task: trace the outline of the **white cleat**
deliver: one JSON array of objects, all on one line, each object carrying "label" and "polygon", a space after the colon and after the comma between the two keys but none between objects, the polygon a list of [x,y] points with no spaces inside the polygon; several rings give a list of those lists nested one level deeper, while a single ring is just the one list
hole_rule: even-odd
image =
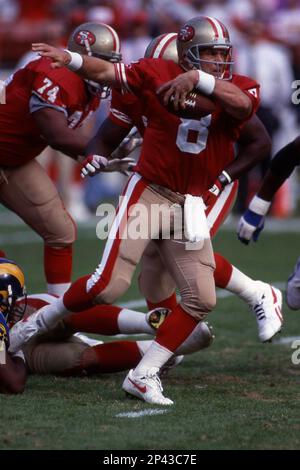
[{"label": "white cleat", "polygon": [[286,289],[286,301],[289,308],[293,310],[297,310],[300,309],[300,258],[298,258],[298,260],[293,272],[288,279]]},{"label": "white cleat", "polygon": [[28,317],[22,321],[17,322],[10,331],[10,341],[9,352],[13,354],[20,350],[24,344],[25,344],[36,336],[45,332],[49,330],[43,320],[41,313],[43,309],[40,310]]},{"label": "white cleat", "polygon": [[257,281],[257,296],[254,302],[249,305],[256,317],[258,329],[258,337],[261,342],[268,342],[281,330],[283,322],[282,311],[282,294],[279,289],[274,287],[269,284]]},{"label": "white cleat", "polygon": [[157,373],[158,372],[156,368],[153,368],[148,371],[147,375],[143,376],[135,376],[133,369],[130,370],[125,379],[122,386],[123,389],[127,394],[132,395],[150,404],[163,405],[172,405],[174,402],[168,398],[164,397],[162,393],[163,391],[162,385]]}]

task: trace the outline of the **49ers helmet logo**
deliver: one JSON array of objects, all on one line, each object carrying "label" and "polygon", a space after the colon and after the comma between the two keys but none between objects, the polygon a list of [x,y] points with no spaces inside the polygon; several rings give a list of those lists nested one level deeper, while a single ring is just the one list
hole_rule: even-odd
[{"label": "49ers helmet logo", "polygon": [[86,30],[82,30],[78,32],[74,38],[75,43],[79,45],[83,46],[87,43],[85,42],[88,41],[89,45],[93,45],[95,43],[96,39],[95,35],[91,32]]},{"label": "49ers helmet logo", "polygon": [[178,34],[178,38],[180,42],[181,41],[185,42],[189,41],[194,37],[195,33],[195,31],[193,27],[189,25],[186,25],[181,28]]}]

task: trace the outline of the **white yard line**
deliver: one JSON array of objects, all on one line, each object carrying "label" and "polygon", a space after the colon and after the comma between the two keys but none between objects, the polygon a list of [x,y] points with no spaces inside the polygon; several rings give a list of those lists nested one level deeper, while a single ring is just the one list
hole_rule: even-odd
[{"label": "white yard line", "polygon": [[121,418],[141,418],[145,416],[150,416],[164,414],[168,412],[170,410],[162,409],[147,409],[137,412],[127,412],[119,413],[114,417]]},{"label": "white yard line", "polygon": [[300,341],[300,336],[287,336],[285,337],[281,337],[272,341],[273,344],[286,345],[290,345],[295,341]]},{"label": "white yard line", "polygon": [[[29,231],[12,231],[12,233],[0,234],[0,246],[7,245],[5,246],[16,245],[22,245],[31,244],[42,243],[42,239],[38,235],[33,232]],[[84,230],[84,231],[80,233],[80,239],[92,239],[96,238],[95,230]]]}]

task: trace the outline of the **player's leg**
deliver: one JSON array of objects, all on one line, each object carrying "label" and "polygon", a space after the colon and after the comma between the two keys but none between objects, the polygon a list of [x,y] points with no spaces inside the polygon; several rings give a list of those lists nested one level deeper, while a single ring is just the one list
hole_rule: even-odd
[{"label": "player's leg", "polygon": [[276,333],[281,330],[282,324],[282,315],[281,311],[282,301],[282,295],[280,290],[271,285],[261,281],[252,279],[234,266],[225,258],[221,254],[215,253],[216,268],[215,273],[215,278],[216,286],[223,288],[233,293],[247,303],[256,318],[258,330],[259,339],[263,342],[269,341]]},{"label": "player's leg", "polygon": [[[147,187],[147,183],[138,175],[134,175],[128,182],[111,229],[103,254],[101,262],[94,274],[81,278],[73,283],[63,297],[46,306],[36,314],[31,316],[30,321],[18,323],[11,331],[11,351],[15,350],[32,337],[50,329],[69,313],[81,311],[92,307],[95,303],[110,304],[124,293],[130,285],[132,276],[145,248],[149,242],[149,237],[155,227],[150,227],[148,216],[150,212],[151,205],[159,203],[159,198]],[[134,211],[138,202],[144,209],[140,215],[139,225],[146,228],[146,233],[141,237],[136,238],[131,236],[129,228],[136,222],[136,215]],[[158,234],[159,230],[159,223],[156,228]]]},{"label": "player's leg", "polygon": [[181,303],[170,313],[165,321],[158,330],[156,338],[136,368],[128,374],[123,384],[123,388],[126,392],[134,395],[150,403],[169,405],[174,403],[162,395],[162,389],[157,377],[157,373],[191,334],[199,324],[215,306],[215,287],[213,275],[214,267],[214,259],[210,240],[206,240],[201,250],[186,250],[186,244],[171,240],[160,240],[160,251],[164,262],[179,289],[181,297]]},{"label": "player's leg", "polygon": [[[68,375],[77,375],[99,373],[112,373],[130,369],[136,366],[147,351],[152,343],[152,341],[117,341],[92,345],[90,338],[84,338],[82,334],[80,338],[76,336],[67,337],[63,340],[57,341],[53,335],[53,341],[45,339],[34,340],[24,346],[24,352],[26,364],[28,369],[31,373],[43,375],[47,374]],[[178,356],[184,354],[190,354],[205,348],[209,346],[213,338],[210,330],[205,323],[201,322],[193,333],[175,353]],[[166,368],[175,365],[181,361],[173,360]]]},{"label": "player's leg", "polygon": [[[115,341],[97,345],[84,349],[78,362],[71,367],[66,368],[64,373],[77,373],[85,370],[88,374],[97,373],[108,373],[117,372],[134,368],[146,353],[151,345],[153,341],[149,340],[143,340],[141,341]],[[181,362],[183,355],[190,354],[206,348],[211,344],[213,337],[209,328],[204,322],[200,322],[191,334],[175,353],[177,357],[172,357],[165,371]]]},{"label": "player's leg", "polygon": [[141,261],[141,271],[139,277],[139,287],[140,291],[145,298],[147,302],[149,309],[153,309],[159,307],[163,307],[172,310],[177,306],[177,301],[175,291],[175,282],[167,271],[159,253],[158,247],[155,241],[151,241],[143,254]]},{"label": "player's leg", "polygon": [[21,167],[14,169],[7,170],[7,183],[0,186],[0,201],[11,210],[20,216],[24,221],[28,225],[37,233],[41,236],[44,241],[44,267],[48,288],[48,292],[55,295],[62,295],[70,285],[72,268],[72,245],[75,240],[76,234],[76,228],[70,216],[65,210],[54,185],[40,164],[36,161],[32,161]]},{"label": "player's leg", "polygon": [[[263,342],[268,341],[282,328],[282,316],[281,312],[282,302],[282,295],[280,290],[269,284],[261,281],[252,279],[234,266],[226,259],[222,255],[215,253],[216,268],[214,274],[216,286],[227,290],[233,293],[247,303],[256,318],[259,338]],[[227,186],[213,205],[206,210],[208,224],[211,236],[214,236],[228,215],[235,200],[238,185],[236,182]]]},{"label": "player's leg", "polygon": [[92,333],[104,335],[129,334],[139,334],[143,333],[153,335],[158,326],[166,319],[165,309],[159,308],[151,311],[146,314],[133,310],[112,305],[97,305],[97,306],[79,313],[68,315],[63,321],[69,331],[73,333],[78,332]]},{"label": "player's leg", "polygon": [[[153,240],[148,246],[143,255],[141,262],[141,273],[139,279],[139,283],[140,291],[146,299],[149,308],[160,307],[165,307],[173,310],[177,304],[175,293],[175,282],[167,270],[162,260],[156,243]],[[226,187],[216,202],[206,210],[208,224],[211,236],[213,236],[228,215],[236,198],[238,183],[234,182]]]}]

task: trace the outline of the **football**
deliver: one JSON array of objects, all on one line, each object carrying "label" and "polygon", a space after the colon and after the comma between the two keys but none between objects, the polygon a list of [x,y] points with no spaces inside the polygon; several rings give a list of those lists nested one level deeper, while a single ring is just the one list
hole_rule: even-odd
[{"label": "football", "polygon": [[216,110],[216,106],[214,102],[209,98],[203,95],[199,92],[192,90],[194,91],[189,92],[185,101],[185,108],[180,108],[180,106],[178,110],[175,110],[174,105],[174,98],[172,95],[167,106],[168,111],[180,117],[190,119],[198,119],[202,117],[206,116],[212,113]]}]

